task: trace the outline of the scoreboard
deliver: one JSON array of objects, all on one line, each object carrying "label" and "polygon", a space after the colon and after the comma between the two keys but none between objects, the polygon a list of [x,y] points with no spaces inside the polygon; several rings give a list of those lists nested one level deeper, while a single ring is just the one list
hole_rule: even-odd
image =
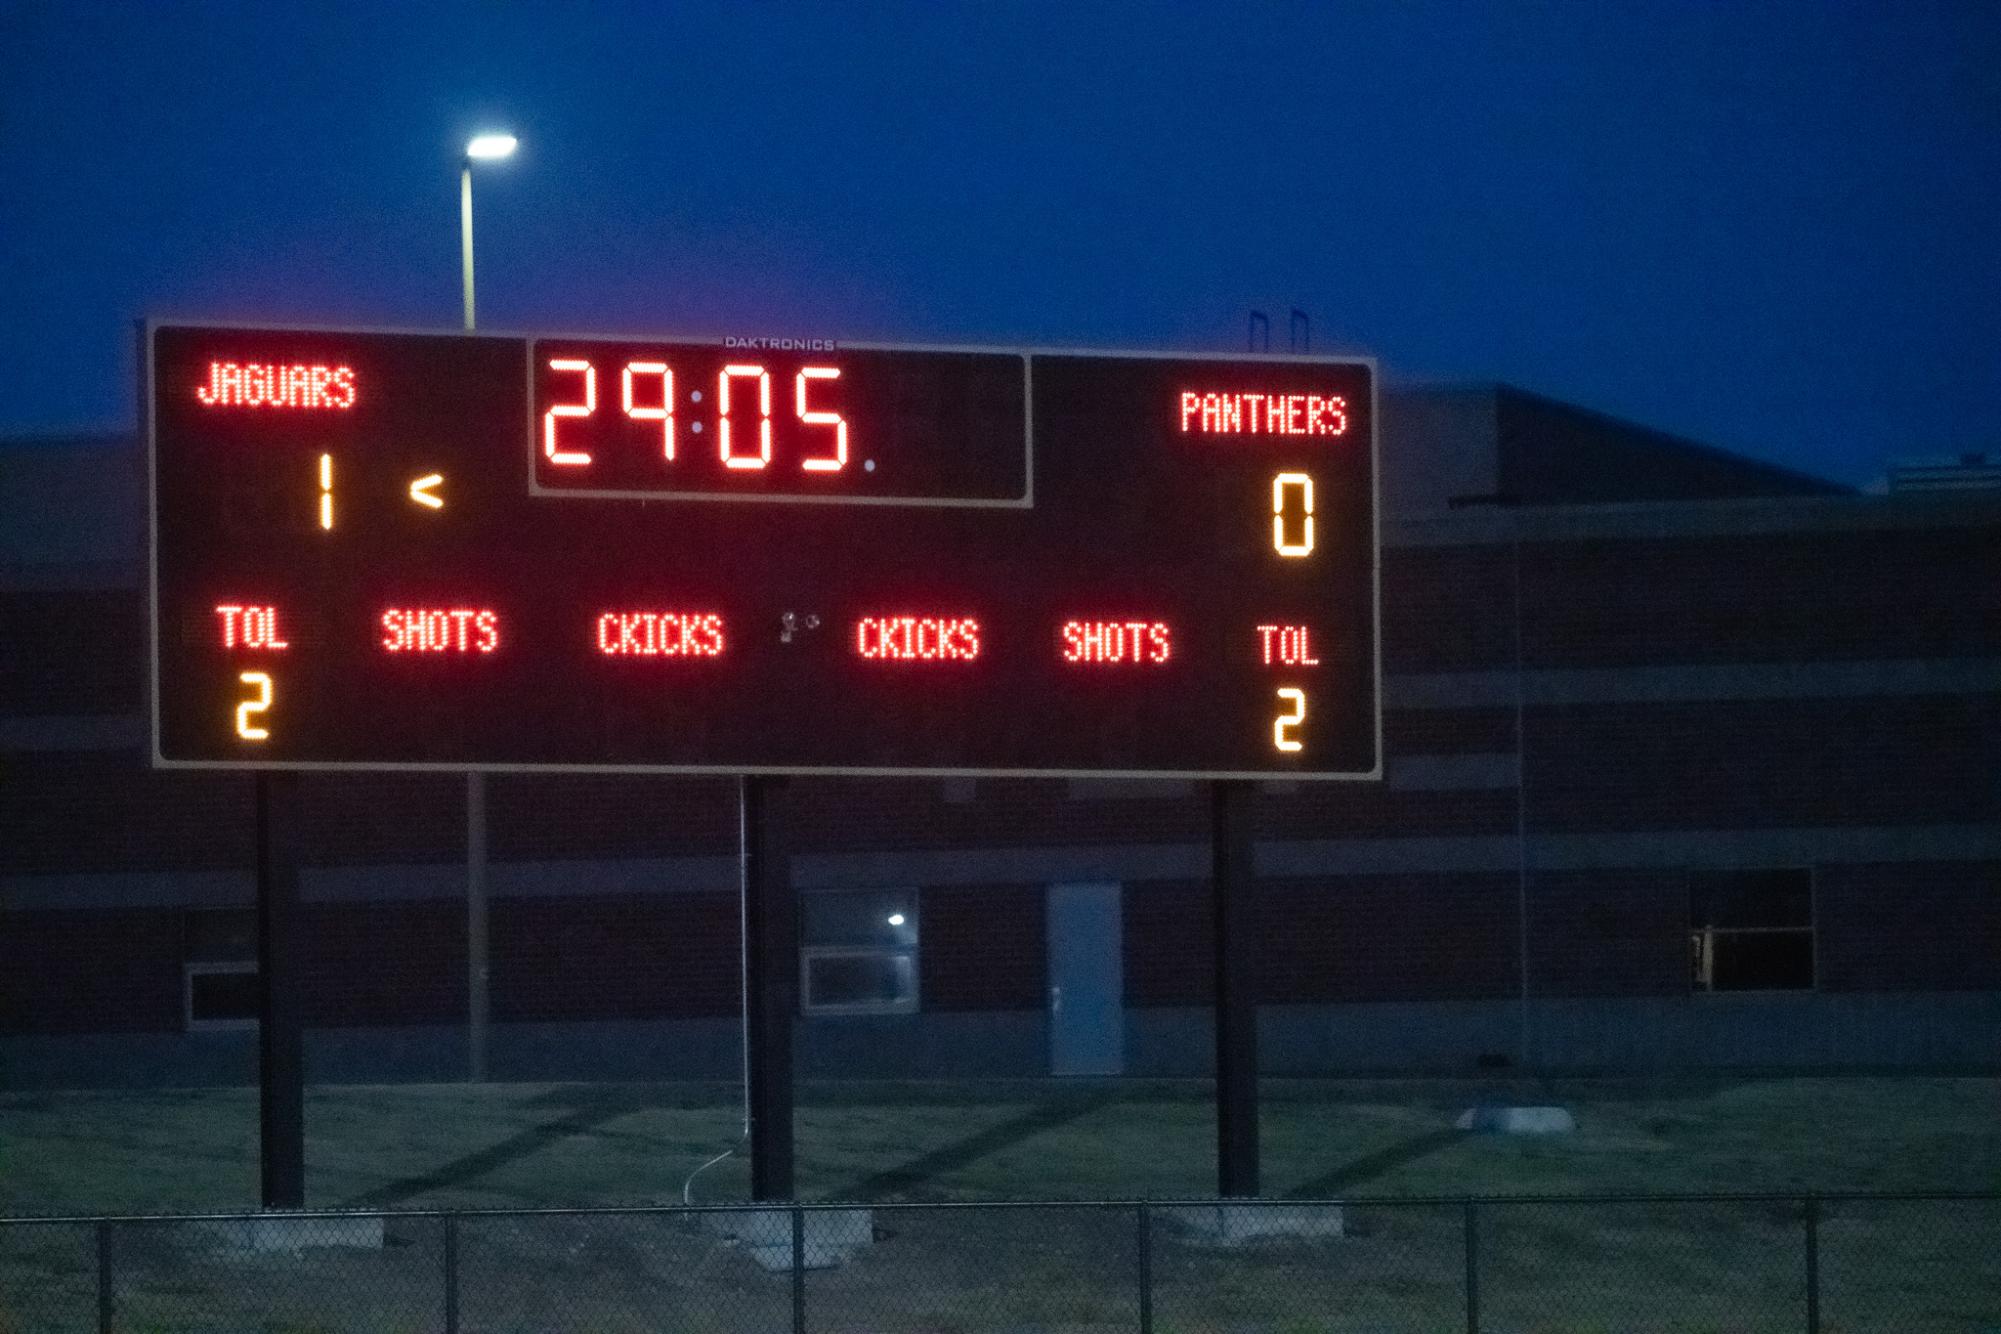
[{"label": "scoreboard", "polygon": [[160,767],[447,769],[1340,779],[1381,774],[1375,367],[1371,361],[854,344],[819,338],[662,339],[257,328],[155,323],[146,328],[153,756]]}]

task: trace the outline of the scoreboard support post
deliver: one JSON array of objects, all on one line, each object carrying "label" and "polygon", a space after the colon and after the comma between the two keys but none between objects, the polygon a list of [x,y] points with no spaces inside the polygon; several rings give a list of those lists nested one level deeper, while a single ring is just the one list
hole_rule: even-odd
[{"label": "scoreboard support post", "polygon": [[295,1209],[304,1207],[303,1116],[303,1041],[298,985],[299,939],[299,778],[291,773],[259,771],[255,779],[256,878],[260,999],[259,1048],[260,1182],[262,1208]]},{"label": "scoreboard support post", "polygon": [[486,777],[482,771],[467,772],[467,910],[466,933],[467,945],[468,1017],[467,1030],[469,1082],[482,1083],[489,1079],[490,1005],[489,896],[487,878],[487,828]]},{"label": "scoreboard support post", "polygon": [[1215,1057],[1218,1195],[1225,1198],[1256,1197],[1260,1192],[1258,1073],[1255,940],[1256,906],[1252,835],[1252,787],[1248,782],[1223,780],[1211,783],[1214,952]]},{"label": "scoreboard support post", "polygon": [[781,777],[749,775],[739,777],[745,946],[745,1012],[752,1199],[759,1202],[794,1199],[794,1020],[798,1007],[799,963],[798,907],[791,882],[788,822],[789,782]]}]

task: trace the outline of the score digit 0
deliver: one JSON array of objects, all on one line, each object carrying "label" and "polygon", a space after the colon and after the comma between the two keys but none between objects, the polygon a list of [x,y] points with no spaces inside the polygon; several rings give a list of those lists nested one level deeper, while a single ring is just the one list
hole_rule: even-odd
[{"label": "score digit 0", "polygon": [[[1296,558],[1310,555],[1315,548],[1314,483],[1309,475],[1297,472],[1282,472],[1275,475],[1272,485],[1272,537],[1274,548],[1279,556]],[[1289,498],[1295,493],[1297,497],[1296,505],[1301,512],[1297,539],[1289,539],[1287,515]]]}]

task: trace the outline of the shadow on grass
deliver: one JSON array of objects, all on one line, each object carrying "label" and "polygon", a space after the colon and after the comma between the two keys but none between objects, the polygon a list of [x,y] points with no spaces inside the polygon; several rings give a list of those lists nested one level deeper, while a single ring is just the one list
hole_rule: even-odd
[{"label": "shadow on grass", "polygon": [[946,1145],[878,1173],[848,1183],[827,1196],[832,1200],[876,1202],[891,1199],[929,1183],[940,1174],[966,1167],[985,1156],[1039,1134],[1070,1123],[1121,1100],[1117,1091],[1108,1089],[1043,1105],[951,1144]]},{"label": "shadow on grass", "polygon": [[1372,1181],[1461,1141],[1471,1132],[1448,1128],[1417,1135],[1357,1158],[1317,1177],[1301,1183],[1285,1193],[1286,1199],[1311,1200],[1331,1198]]},{"label": "shadow on grass", "polygon": [[[627,1086],[596,1089],[580,1086],[568,1100],[572,1109],[550,1121],[528,1126],[494,1145],[459,1158],[420,1175],[398,1179],[344,1201],[340,1207],[358,1209],[382,1208],[408,1203],[429,1192],[465,1185],[508,1163],[524,1159],[559,1141],[590,1133],[618,1117],[661,1105],[652,1088]],[[550,1105],[550,1095],[541,1095],[529,1105]]]}]

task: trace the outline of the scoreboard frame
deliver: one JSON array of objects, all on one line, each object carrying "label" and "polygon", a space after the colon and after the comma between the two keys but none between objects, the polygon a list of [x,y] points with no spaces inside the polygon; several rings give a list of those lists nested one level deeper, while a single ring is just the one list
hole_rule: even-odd
[{"label": "scoreboard frame", "polygon": [[[1093,347],[825,340],[827,351],[943,353],[1018,356],[1023,360],[1024,492],[1019,498],[817,496],[547,488],[540,485],[535,472],[535,345],[544,342],[704,344],[756,353],[779,338],[710,334],[532,331],[217,320],[153,315],[138,321],[140,406],[146,435],[147,701],[150,767],[161,770],[220,771],[491,773],[976,779],[989,778],[1146,781],[1377,782],[1385,778],[1382,618],[1381,393],[1379,361],[1374,356],[1215,352]],[[971,766],[672,764],[612,762],[386,761],[241,758],[169,758],[162,750],[156,334],[163,328],[282,334],[418,337],[515,341],[525,343],[527,494],[544,500],[591,499],[1032,510],[1035,504],[1034,356],[1301,366],[1362,366],[1369,372],[1369,616],[1373,645],[1368,706],[1375,764],[1368,770],[1278,770],[1054,768]]]}]

